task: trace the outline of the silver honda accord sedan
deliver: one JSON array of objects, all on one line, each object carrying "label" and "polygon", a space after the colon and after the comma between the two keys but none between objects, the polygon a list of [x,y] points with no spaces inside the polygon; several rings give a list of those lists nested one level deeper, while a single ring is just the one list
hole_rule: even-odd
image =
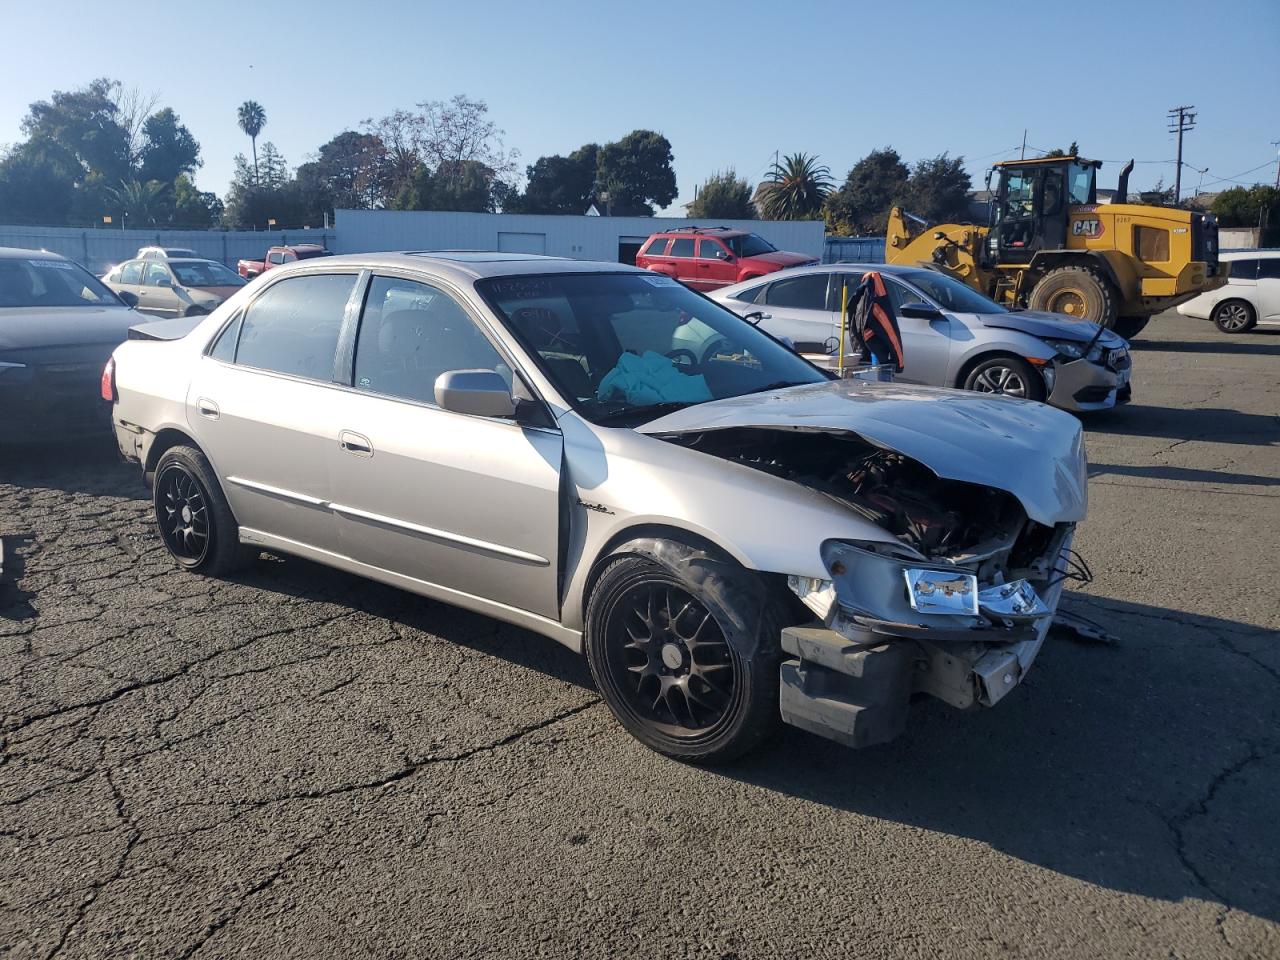
[{"label": "silver honda accord sedan", "polygon": [[995,704],[1023,679],[1042,645],[1066,578],[1072,576],[1071,533],[1086,511],[1086,463],[1076,418],[1037,403],[957,391],[834,379],[733,313],[665,277],[621,265],[502,254],[401,253],[327,258],[269,271],[204,318],[141,325],[116,351],[104,377],[117,444],[151,484],[158,533],[180,566],[207,575],[225,575],[264,550],[303,557],[528,628],[585,654],[603,697],[624,728],[657,751],[693,762],[729,758],[756,745],[779,720],[856,747],[886,741],[902,731],[912,695],[929,694],[961,709]]}]

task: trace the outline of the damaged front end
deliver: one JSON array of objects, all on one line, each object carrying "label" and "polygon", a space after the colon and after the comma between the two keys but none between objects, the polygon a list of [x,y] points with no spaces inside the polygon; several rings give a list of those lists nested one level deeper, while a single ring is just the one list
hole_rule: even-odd
[{"label": "damaged front end", "polygon": [[963,710],[996,704],[1023,679],[1042,645],[1067,578],[1081,575],[1069,552],[1075,519],[1031,518],[1017,495],[997,486],[947,478],[913,458],[849,432],[740,427],[665,437],[670,441],[795,482],[834,499],[890,536],[864,540],[830,539],[819,549],[826,577],[787,576],[788,587],[816,618],[812,623],[783,630],[780,711],[785,722],[855,747],[890,741],[902,731],[913,695],[931,695]]}]

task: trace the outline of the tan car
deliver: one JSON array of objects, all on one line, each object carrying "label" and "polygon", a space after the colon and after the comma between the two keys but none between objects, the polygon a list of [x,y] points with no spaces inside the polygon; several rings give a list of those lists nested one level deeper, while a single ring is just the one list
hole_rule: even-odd
[{"label": "tan car", "polygon": [[216,261],[193,258],[161,260],[146,258],[131,260],[119,265],[101,279],[116,293],[128,293],[137,298],[137,310],[160,317],[196,316],[208,313],[245,285],[246,281],[233,271]]}]

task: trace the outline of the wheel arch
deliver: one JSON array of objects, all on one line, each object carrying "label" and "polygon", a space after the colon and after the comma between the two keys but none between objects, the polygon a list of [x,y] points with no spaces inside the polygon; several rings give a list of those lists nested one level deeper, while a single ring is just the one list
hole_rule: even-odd
[{"label": "wheel arch", "polygon": [[[1028,270],[1034,273],[1036,284],[1052,271],[1064,267],[1081,267],[1093,270],[1101,274],[1112,286],[1123,302],[1131,299],[1136,282],[1136,278],[1130,276],[1127,282],[1113,262],[1100,251],[1084,250],[1052,250],[1037,252],[1028,265]],[[1026,295],[1030,295],[1030,290],[1026,290]]]},{"label": "wheel arch", "polygon": [[964,385],[969,375],[978,365],[989,360],[1004,358],[1010,358],[1025,362],[1030,362],[1026,356],[1006,347],[994,347],[974,354],[966,358],[962,364],[952,386],[958,389],[964,389]]}]

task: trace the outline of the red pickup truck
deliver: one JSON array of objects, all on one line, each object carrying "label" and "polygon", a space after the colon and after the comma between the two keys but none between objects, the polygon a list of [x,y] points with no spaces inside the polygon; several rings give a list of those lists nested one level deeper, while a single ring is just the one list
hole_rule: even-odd
[{"label": "red pickup truck", "polygon": [[270,247],[262,260],[248,260],[242,259],[238,261],[238,274],[246,279],[252,279],[278,265],[316,257],[331,256],[332,253],[319,244],[295,244]]}]

